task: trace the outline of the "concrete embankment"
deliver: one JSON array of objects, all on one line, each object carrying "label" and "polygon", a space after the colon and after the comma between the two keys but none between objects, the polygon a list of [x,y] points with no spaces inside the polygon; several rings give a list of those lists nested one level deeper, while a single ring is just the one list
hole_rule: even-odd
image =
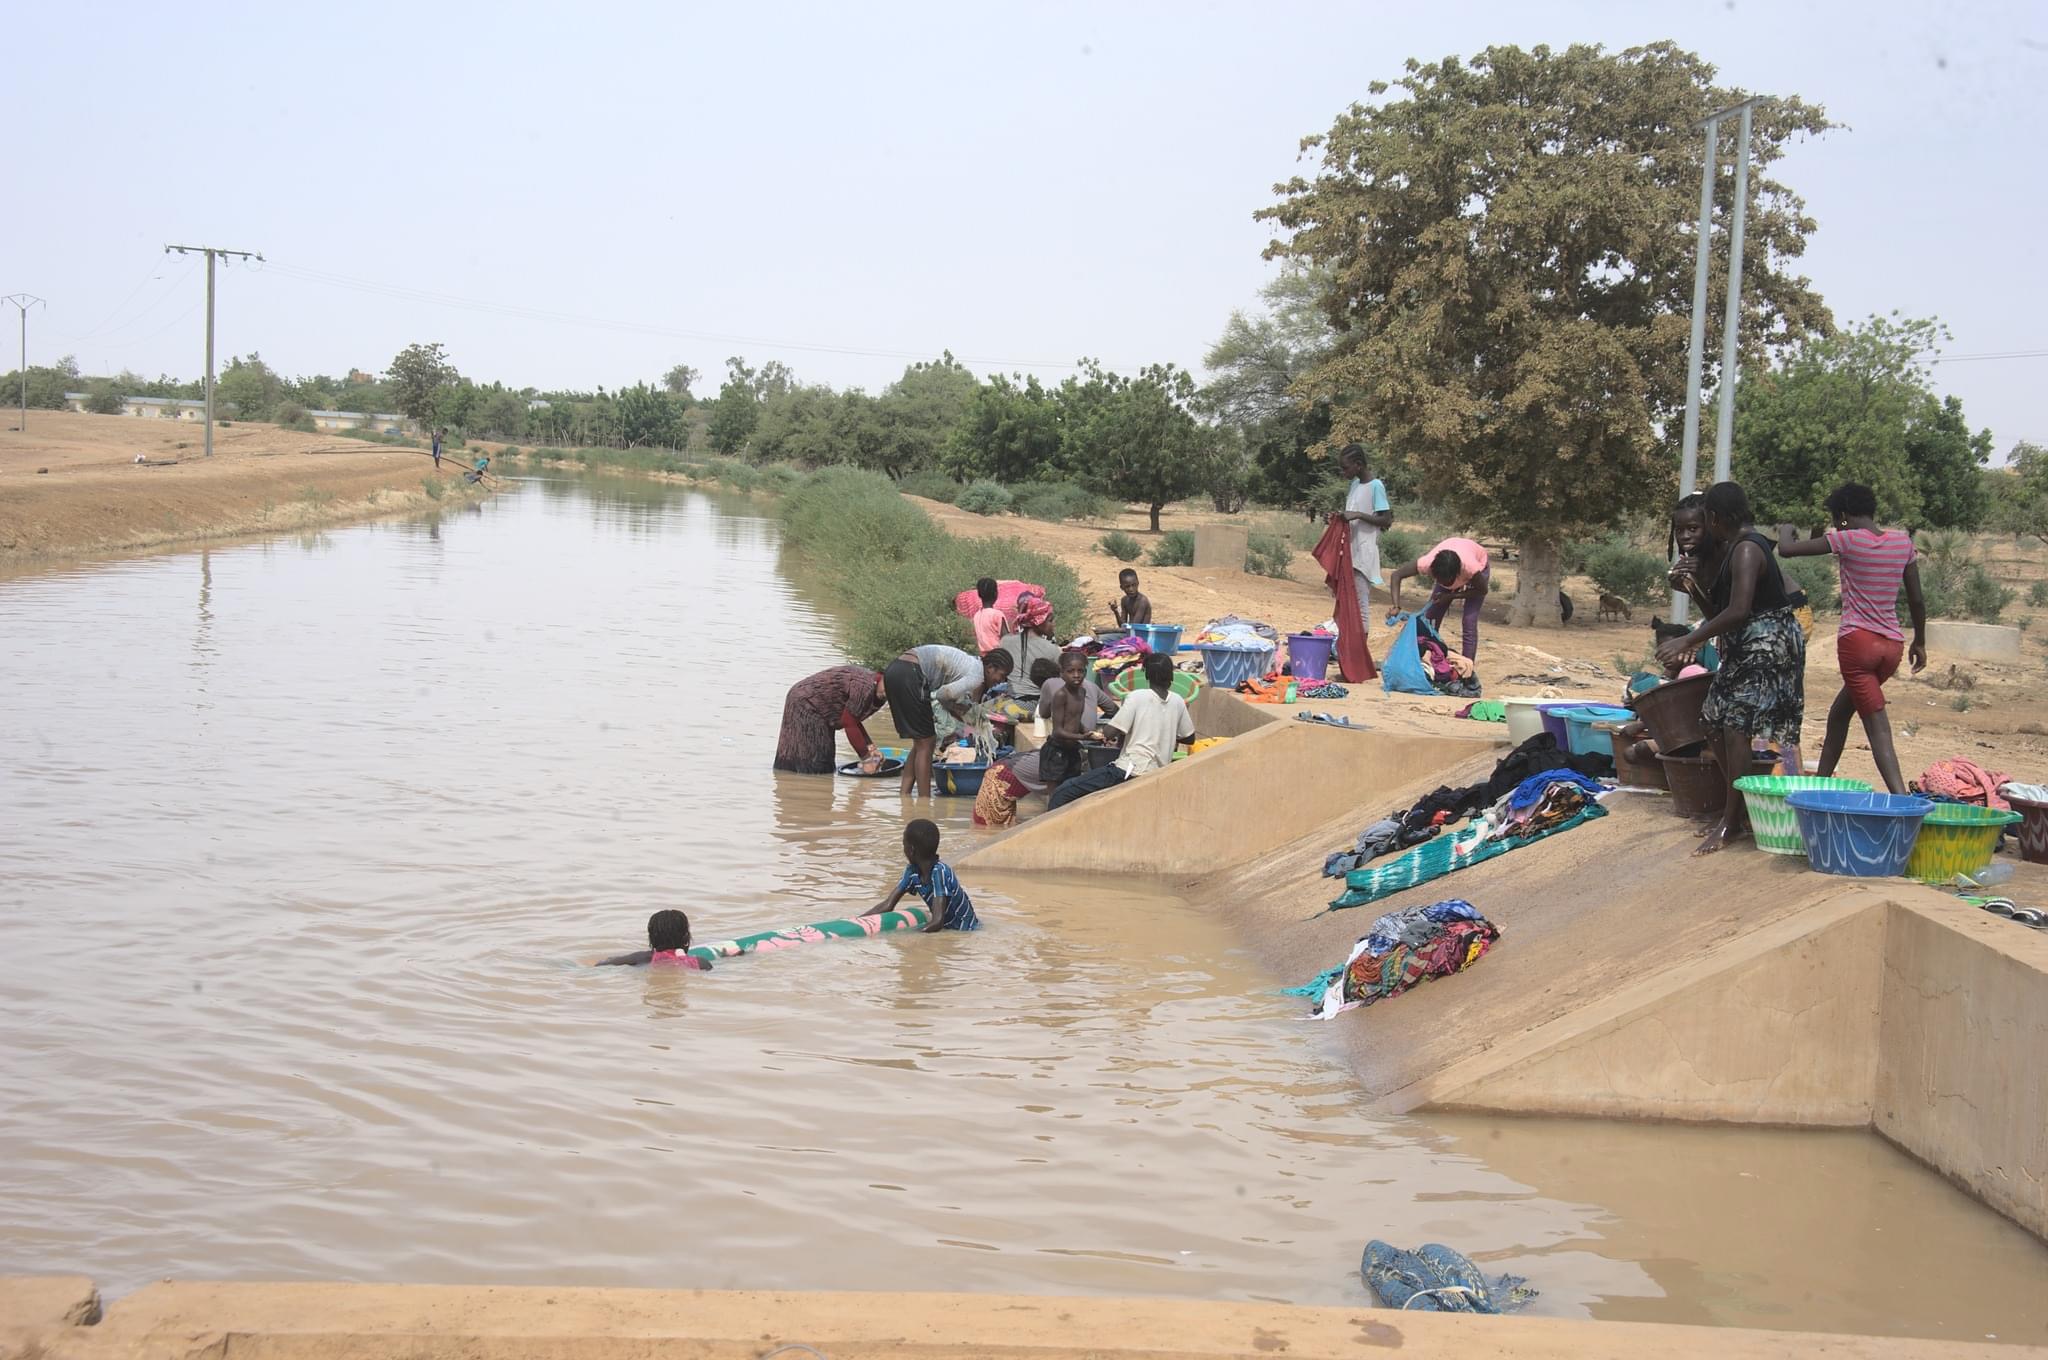
[{"label": "concrete embankment", "polygon": [[318,1284],[156,1284],[103,1308],[86,1279],[0,1279],[0,1354],[56,1360],[182,1360],[200,1356],[252,1360],[536,1360],[547,1356],[587,1360],[757,1360],[777,1354],[845,1360],[1080,1360],[1084,1357],[1335,1360],[1401,1351],[1448,1360],[1637,1360],[1766,1360],[1823,1356],[1835,1360],[2017,1360],[2048,1355],[2043,1348],[1676,1326],[1243,1303],[949,1294],[719,1292]]},{"label": "concrete embankment", "polygon": [[[1502,749],[1476,742],[1275,724],[1229,695],[1209,695],[1204,731],[1241,723],[1252,731],[1217,751],[1027,823],[972,858],[977,868],[1133,869],[1165,876],[1183,895],[1228,916],[1277,977],[1303,983],[1339,962],[1379,913],[1453,897],[1467,898],[1504,931],[1501,943],[1472,969],[1329,1024],[1364,1088],[1382,1107],[1874,1129],[2033,1232],[2048,1237],[2048,1093],[2039,1058],[2048,1048],[2048,939],[1909,882],[1838,879],[1813,873],[1802,858],[1764,855],[1745,845],[1706,860],[1692,858],[1694,824],[1677,819],[1661,796],[1616,795],[1605,818],[1356,910],[1324,911],[1342,884],[1320,874],[1326,853],[1347,846],[1360,827],[1438,787],[1483,781]],[[2048,870],[2021,864],[2014,890],[2048,891]]]}]

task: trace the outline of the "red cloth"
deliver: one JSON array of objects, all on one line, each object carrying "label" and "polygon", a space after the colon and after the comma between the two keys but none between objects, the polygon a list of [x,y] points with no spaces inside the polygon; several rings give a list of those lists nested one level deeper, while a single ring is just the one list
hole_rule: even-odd
[{"label": "red cloth", "polygon": [[[1042,598],[1046,593],[1043,586],[1017,580],[999,580],[996,604],[1014,629],[1019,619],[1018,596],[1026,592],[1032,592]],[[956,595],[955,602],[956,613],[970,619],[982,606],[977,592],[972,586]],[[1046,612],[1050,618],[1049,607]]]},{"label": "red cloth", "polygon": [[1338,641],[1335,650],[1342,680],[1354,684],[1375,678],[1379,673],[1370,655],[1351,557],[1349,527],[1341,515],[1332,515],[1325,533],[1311,554],[1325,570],[1327,583],[1334,593],[1337,604]]}]

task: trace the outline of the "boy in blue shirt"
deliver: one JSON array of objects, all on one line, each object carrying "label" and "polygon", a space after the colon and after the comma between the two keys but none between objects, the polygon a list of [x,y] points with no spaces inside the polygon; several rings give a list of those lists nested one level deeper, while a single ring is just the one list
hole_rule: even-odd
[{"label": "boy in blue shirt", "polygon": [[906,894],[915,893],[928,907],[931,915],[925,931],[950,930],[973,931],[980,927],[970,899],[950,867],[939,860],[940,831],[935,823],[927,819],[915,819],[906,826],[903,843],[907,866],[893,893],[873,910],[877,913],[893,910]]}]

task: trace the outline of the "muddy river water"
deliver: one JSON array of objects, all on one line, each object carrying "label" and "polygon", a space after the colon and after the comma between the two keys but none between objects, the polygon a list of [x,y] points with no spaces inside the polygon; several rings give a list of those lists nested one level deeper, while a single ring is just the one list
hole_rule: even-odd
[{"label": "muddy river water", "polygon": [[[1540,1285],[1539,1313],[2048,1341],[2048,1251],[1871,1136],[1372,1116],[1310,1025],[1218,919],[1139,884],[972,880],[986,931],[823,945],[692,975],[578,968],[575,960],[639,945],[649,910],[677,905],[706,937],[827,916],[871,903],[894,878],[902,809],[893,786],[774,775],[768,768],[786,684],[838,659],[830,621],[790,574],[760,506],[652,484],[538,481],[444,518],[100,564],[0,583],[0,1272],[85,1271],[116,1292],[159,1277],[1136,1293],[1365,1305],[1355,1265],[1365,1240],[1442,1241]],[[966,806],[940,802],[951,855],[972,841]]]}]

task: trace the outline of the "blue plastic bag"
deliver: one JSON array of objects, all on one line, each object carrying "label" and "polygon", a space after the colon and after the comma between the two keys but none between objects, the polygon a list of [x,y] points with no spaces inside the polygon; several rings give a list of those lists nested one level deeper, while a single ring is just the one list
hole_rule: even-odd
[{"label": "blue plastic bag", "polygon": [[1441,641],[1434,627],[1418,612],[1409,615],[1381,667],[1383,691],[1431,695],[1438,694],[1432,679],[1431,671],[1418,646],[1418,636],[1425,636],[1432,640]]}]

